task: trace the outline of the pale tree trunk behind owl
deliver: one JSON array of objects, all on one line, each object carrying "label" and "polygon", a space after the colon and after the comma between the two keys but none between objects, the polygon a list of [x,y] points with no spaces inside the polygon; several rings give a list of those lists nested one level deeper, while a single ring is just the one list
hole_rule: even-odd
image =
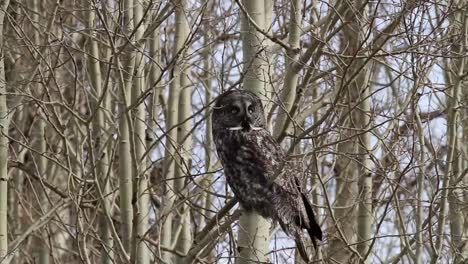
[{"label": "pale tree trunk behind owl", "polygon": [[[122,59],[118,61],[118,65],[125,70],[119,71],[120,77],[120,89],[119,93],[120,97],[119,113],[120,117],[119,124],[119,168],[120,204],[122,227],[121,237],[124,248],[128,256],[130,256],[131,248],[133,220],[134,216],[133,214],[132,199],[133,189],[132,168],[137,164],[133,164],[131,140],[131,130],[132,128],[130,114],[127,110],[131,103],[131,94],[133,83],[133,74],[135,67],[135,54],[130,43],[123,54]],[[135,40],[131,35],[134,29],[134,14],[133,10],[134,4],[134,0],[125,0],[121,4],[124,11],[122,23],[123,32],[128,37],[122,42]]]},{"label": "pale tree trunk behind owl", "polygon": [[[178,134],[179,155],[176,170],[176,190],[184,194],[183,196],[188,197],[188,187],[185,185],[189,183],[187,178],[190,174],[192,143],[190,132],[191,126],[191,121],[187,121],[182,124]],[[178,235],[173,243],[175,243],[175,250],[183,256],[187,254],[191,246],[193,238],[192,235],[191,218],[191,209],[187,200],[179,207],[180,213],[175,225],[181,232],[174,232]],[[180,77],[180,82],[181,86],[179,117],[180,122],[188,119],[191,114],[191,90],[188,84],[189,79],[187,78],[188,68],[184,67],[182,75]],[[184,264],[185,262],[184,258],[177,256],[175,263]]]},{"label": "pale tree trunk behind owl", "polygon": [[[177,146],[179,146],[177,156],[177,160],[175,172],[175,188],[177,192],[182,194],[181,198],[186,199],[179,207],[180,213],[175,225],[181,232],[174,232],[179,236],[174,238],[175,250],[184,256],[188,253],[193,241],[191,222],[192,217],[191,210],[188,199],[189,193],[189,187],[187,186],[190,182],[190,171],[192,164],[192,154],[193,142],[191,132],[193,125],[192,120],[190,120],[192,104],[192,86],[189,79],[190,67],[183,55],[190,53],[190,49],[186,48],[182,54],[182,59],[180,64],[181,72],[178,79],[180,87],[178,121],[180,124],[177,130]],[[188,37],[190,27],[186,18],[183,25],[185,31]],[[175,263],[182,264],[186,263],[184,257],[177,256]]]},{"label": "pale tree trunk behind owl", "polygon": [[[354,103],[358,102],[355,108],[352,118],[354,123],[360,132],[357,138],[357,143],[358,181],[358,186],[359,194],[358,198],[357,229],[357,250],[363,260],[362,263],[371,263],[371,259],[368,255],[372,240],[373,220],[372,195],[372,162],[371,157],[372,153],[371,144],[371,133],[372,121],[371,102],[372,86],[370,83],[371,76],[374,71],[373,67],[373,63],[368,63],[352,83],[356,83],[350,88],[355,90],[356,101]],[[367,27],[359,26],[362,32],[357,39],[360,44],[371,29]],[[363,8],[361,15],[363,20],[367,19],[367,8]],[[368,56],[365,52],[359,52]],[[364,63],[357,63],[360,65],[364,65]],[[358,4],[362,3],[358,0]],[[357,26],[360,23],[356,22]]]},{"label": "pale tree trunk behind owl", "polygon": [[[150,96],[150,100],[147,121],[148,119],[148,127],[146,139],[148,153],[152,153],[157,146],[156,143],[156,133],[159,129],[159,125],[157,121],[159,114],[161,110],[159,98],[161,94],[161,82],[159,79],[161,75],[161,70],[160,66],[161,62],[161,57],[160,28],[158,27],[152,32],[151,37],[148,42],[149,52],[151,58],[148,76],[148,83],[147,87],[151,87],[152,91]],[[155,252],[151,252],[150,256],[153,260],[154,255],[158,255],[159,248]],[[156,18],[158,12],[154,11],[151,18]],[[151,166],[152,162],[151,158],[148,158],[148,166]],[[155,226],[160,226],[160,222],[156,220]],[[160,214],[156,213],[156,219],[160,219]]]},{"label": "pale tree trunk behind owl", "polygon": [[[203,68],[203,72],[200,77],[202,78],[203,85],[205,89],[205,102],[208,103],[213,100],[213,88],[212,88],[214,77],[211,73],[212,71],[212,59],[213,45],[209,42],[212,38],[211,23],[208,21],[203,24],[204,34],[203,33],[204,41],[204,49],[202,53]],[[213,174],[211,173],[214,162],[214,151],[213,136],[211,132],[212,122],[211,118],[207,118],[205,127],[206,131],[205,140],[205,170],[210,173],[205,175],[201,183],[202,187],[207,190],[211,190],[213,182]],[[202,192],[200,199],[202,202],[202,207],[206,209],[203,213],[199,214],[200,228],[206,225],[206,219],[212,215],[210,211],[212,200],[210,193],[206,192]],[[214,1],[210,0],[207,0],[207,6],[206,8],[208,13],[213,12],[214,5]],[[212,107],[206,107],[206,115],[209,116],[212,110]]]},{"label": "pale tree trunk behind owl", "polygon": [[[88,27],[92,30],[90,34],[93,37],[88,39],[88,47],[90,56],[88,58],[88,69],[90,76],[90,80],[94,89],[95,103],[94,108],[96,112],[95,126],[94,129],[95,151],[94,156],[101,157],[96,166],[96,179],[102,194],[101,199],[101,203],[103,210],[107,210],[111,216],[112,200],[111,187],[109,182],[112,174],[108,175],[110,158],[105,143],[110,135],[105,115],[109,110],[109,97],[106,91],[103,91],[102,82],[102,73],[100,63],[99,43],[93,39],[97,37],[96,29],[96,15],[94,10],[90,10],[88,14]],[[101,249],[101,264],[111,264],[114,256],[113,251],[113,240],[111,232],[111,227],[106,215],[104,213],[99,216],[99,230],[102,242]]]},{"label": "pale tree trunk behind owl", "polygon": [[133,213],[136,220],[133,222],[132,247],[132,256],[136,264],[149,264],[150,260],[149,255],[150,251],[145,241],[149,227],[149,203],[147,159],[146,130],[147,125],[146,120],[146,109],[144,101],[140,98],[143,91],[147,89],[147,85],[145,79],[145,59],[142,52],[138,52],[144,49],[145,43],[142,39],[147,23],[144,22],[144,7],[142,2],[139,1],[134,4],[134,23],[139,26],[135,30],[135,39],[139,41],[136,46],[135,63],[135,75],[133,78],[133,85],[131,95],[131,102],[135,105],[132,112],[132,123],[134,127],[132,137],[135,163],[132,170],[133,192],[132,197],[136,197],[137,201],[133,205]]},{"label": "pale tree trunk behind owl", "polygon": [[[246,14],[241,14],[241,34],[243,49],[243,71],[246,73],[243,81],[243,88],[258,94],[265,106],[270,99],[268,96],[268,89],[266,85],[265,66],[262,59],[262,41],[266,38],[259,32],[258,32],[251,22],[255,22],[260,28],[265,28],[265,15],[266,11],[264,1],[242,1],[237,4],[242,5]],[[269,222],[255,212],[251,212],[243,211],[239,221],[238,242],[239,255],[235,264],[260,263],[267,261],[267,254],[269,246]]]},{"label": "pale tree trunk behind owl", "polygon": [[8,176],[7,165],[8,157],[8,139],[7,137],[8,133],[9,119],[6,97],[6,86],[4,62],[4,34],[3,36],[4,26],[5,14],[9,4],[9,0],[4,0],[0,2],[0,133],[1,131],[0,138],[0,263],[7,258],[8,247],[7,210],[8,210],[7,206]]},{"label": "pale tree trunk behind owl", "polygon": [[[178,131],[176,127],[183,120],[179,120],[179,105],[181,94],[181,77],[183,74],[183,68],[179,63],[175,63],[172,72],[172,79],[170,83],[169,90],[166,127],[167,133],[165,148],[165,155],[164,176],[167,180],[166,183],[164,201],[162,212],[163,218],[161,240],[161,246],[163,247],[162,256],[163,261],[169,263],[173,263],[175,259],[174,254],[170,252],[176,248],[177,242],[177,237],[173,237],[178,226],[174,226],[175,215],[174,214],[174,204],[176,197],[176,192],[177,184],[174,179],[176,175],[177,166],[182,164],[176,164],[178,159],[176,159],[179,150],[177,145]],[[175,12],[175,30],[174,45],[172,51],[173,58],[180,62],[183,54],[184,45],[189,33],[188,22],[185,10],[186,0],[174,0]]]},{"label": "pale tree trunk behind owl", "polygon": [[[45,116],[42,109],[38,105],[37,110],[39,114],[37,119],[33,126],[35,126],[36,140],[34,146],[35,152],[33,152],[33,164],[38,174],[43,179],[47,179],[49,175],[47,171],[47,160],[43,155],[46,151],[45,133],[46,125]],[[35,248],[34,256],[37,258],[39,264],[48,264],[50,260],[49,256],[47,226],[42,231],[40,236],[35,238],[35,243],[40,246]],[[45,189],[40,182],[36,182],[34,188],[37,193],[36,201],[38,206],[41,210],[44,213],[48,211],[49,199]],[[41,12],[38,0],[34,0],[32,3],[32,23],[36,26],[41,24],[39,16],[39,12]],[[46,90],[43,84],[38,83],[36,84],[31,84],[33,90],[37,97],[41,97],[44,96]],[[39,30],[33,29],[33,43],[36,47],[40,47],[43,43],[41,33]],[[45,54],[45,58],[41,58],[45,53],[40,54],[33,54],[34,58],[38,61],[45,59],[50,63],[49,57]],[[37,71],[41,72],[44,70],[39,66]]]},{"label": "pale tree trunk behind owl", "polygon": [[[206,226],[208,220],[214,215],[212,210],[214,197],[210,192],[214,191],[213,185],[214,183],[214,173],[211,172],[215,169],[215,161],[213,136],[211,132],[212,124],[212,119],[207,117],[205,128],[205,142],[204,147],[205,155],[204,166],[207,173],[200,182],[203,190],[209,190],[201,192],[199,199],[201,202],[203,210],[199,212],[197,217],[200,224],[197,233],[202,232],[202,228]],[[214,45],[210,42],[213,37],[213,26],[208,19],[203,25],[203,36],[204,48],[201,54],[203,65],[203,69],[200,77],[205,89],[205,102],[209,103],[214,99],[213,90],[213,84],[216,79],[216,76],[212,74],[213,68],[213,49]],[[215,2],[216,1],[209,0],[205,1],[207,5],[206,10],[207,14],[214,12]],[[211,248],[208,259],[208,262],[215,261],[216,251]],[[213,107],[209,106],[205,109],[206,116],[210,116]]]},{"label": "pale tree trunk behind owl", "polygon": [[291,118],[290,112],[296,99],[297,87],[299,77],[299,73],[302,67],[297,63],[299,59],[299,50],[301,33],[302,11],[302,0],[295,0],[290,2],[289,30],[288,43],[291,49],[286,51],[285,61],[287,66],[284,78],[284,82],[279,108],[279,113],[273,129],[273,134],[274,138],[277,138],[286,131]]},{"label": "pale tree trunk behind owl", "polygon": [[[457,251],[456,259],[455,263],[462,263],[468,259],[468,210],[460,210],[463,221],[458,222],[459,226],[454,226],[460,230],[458,234],[452,234],[457,237],[453,238],[455,242],[454,245]],[[462,140],[459,146],[460,150],[464,153],[468,153],[468,146],[462,142],[468,142],[468,117],[468,108],[460,109],[462,117],[460,121],[462,125]],[[467,8],[468,1],[459,1],[464,5],[464,9],[459,10],[462,14],[459,15],[464,19],[463,27],[464,31],[462,34],[464,43],[463,44],[464,50],[462,54],[467,54],[468,31],[467,33],[468,27],[467,25],[468,21],[468,6]],[[466,80],[467,64],[466,66],[467,61],[466,57],[464,58],[460,58],[460,60],[465,60],[464,79],[457,81],[461,82],[461,102],[464,106],[468,105],[468,81]],[[460,192],[456,192],[462,196],[456,197],[460,205],[465,207],[468,203],[468,188],[463,188]],[[460,162],[463,170],[468,167],[468,162],[466,156]],[[468,185],[468,177],[465,175],[458,184],[466,186]],[[461,235],[461,237],[457,236]]]},{"label": "pale tree trunk behind owl", "polygon": [[[465,263],[468,259],[468,213],[465,209],[468,198],[468,191],[465,187],[468,183],[468,177],[463,176],[464,171],[468,164],[467,159],[463,155],[468,149],[464,143],[468,137],[468,131],[467,110],[458,106],[468,104],[468,81],[465,79],[468,71],[467,59],[465,55],[461,57],[447,60],[446,69],[452,89],[447,105],[449,116],[447,133],[449,142],[455,145],[449,145],[449,151],[452,161],[448,160],[452,171],[447,171],[446,177],[450,177],[448,193],[449,209],[448,218],[450,219],[451,241],[451,245],[455,250],[455,256],[454,263]],[[453,52],[456,56],[468,53],[468,1],[465,0],[455,1],[456,10],[451,20],[451,30],[456,39]]]},{"label": "pale tree trunk behind owl", "polygon": [[[360,69],[362,65],[355,59],[349,59],[341,65],[343,78],[337,89],[344,91],[336,93],[343,98],[342,102],[345,108],[341,109],[342,126],[350,129],[341,134],[345,137],[352,136],[351,138],[338,145],[338,153],[343,153],[337,156],[335,165],[336,185],[334,211],[336,222],[330,225],[335,228],[330,232],[330,243],[327,256],[340,263],[352,263],[355,259],[354,253],[356,249],[353,244],[360,240],[364,240],[370,237],[370,229],[372,225],[370,218],[371,211],[370,207],[370,176],[368,159],[369,137],[366,133],[358,135],[352,130],[360,131],[369,125],[369,90],[368,83],[370,70],[367,65]],[[362,18],[359,12],[362,1],[357,1],[345,8],[338,8],[345,11],[341,14],[347,22],[343,29],[340,46],[342,52],[352,57],[357,54],[364,34],[360,21]],[[358,248],[362,256],[367,250],[367,246],[364,244]],[[359,206],[359,215],[356,205],[359,200],[359,188],[362,193],[361,202]],[[342,1],[341,5],[349,5]],[[355,72],[359,75],[354,77]]]},{"label": "pale tree trunk behind owl", "polygon": [[[353,136],[348,140],[338,145],[338,154],[334,168],[337,179],[334,221],[331,226],[337,226],[330,233],[330,244],[327,256],[337,261],[348,262],[367,261],[370,253],[368,249],[371,244],[372,223],[373,213],[371,195],[372,183],[371,178],[369,134],[366,129],[370,128],[369,117],[371,113],[368,98],[372,93],[368,91],[369,81],[373,65],[368,61],[359,57],[366,54],[359,47],[366,44],[367,37],[372,36],[359,21],[366,21],[366,13],[355,12],[365,10],[367,3],[359,1],[354,3],[353,9],[343,4],[345,8],[338,8],[338,10],[344,10],[342,16],[349,22],[345,24],[341,41],[341,47],[352,59],[345,60],[345,64],[340,65],[343,77],[337,93],[345,98],[344,107],[341,111],[342,125],[345,129],[341,136]],[[373,35],[371,46],[372,47],[367,56],[371,56],[383,48],[390,39],[390,36],[417,5],[415,1],[407,1],[398,15],[380,31]],[[359,212],[354,205],[359,201]],[[357,241],[357,251],[354,245]],[[356,134],[355,129],[361,134]]]},{"label": "pale tree trunk behind owl", "polygon": [[[468,258],[468,241],[467,237],[468,231],[467,225],[468,221],[466,210],[464,209],[467,197],[463,190],[463,181],[460,181],[463,171],[466,167],[466,156],[463,160],[463,145],[462,136],[466,137],[467,132],[462,125],[463,116],[460,106],[465,102],[463,96],[466,98],[467,83],[466,79],[467,69],[467,58],[462,54],[467,54],[468,38],[468,1],[455,1],[456,10],[453,14],[450,20],[450,30],[454,39],[453,53],[455,57],[452,59],[446,59],[445,69],[451,89],[446,104],[448,116],[447,125],[448,152],[446,163],[446,170],[443,181],[439,219],[439,224],[437,230],[437,238],[435,247],[432,252],[433,256],[432,263],[436,263],[441,256],[442,245],[444,240],[445,226],[446,222],[450,225],[451,245],[455,250],[455,254],[454,263],[464,263]],[[461,57],[455,58],[460,55]]]},{"label": "pale tree trunk behind owl", "polygon": [[[151,37],[148,42],[149,50],[151,59],[150,64],[150,69],[148,75],[148,84],[147,86],[152,88],[151,99],[149,106],[148,124],[147,141],[147,146],[153,149],[157,146],[152,145],[155,140],[155,133],[158,129],[158,124],[156,121],[161,110],[159,98],[161,94],[161,81],[159,80],[161,73],[161,59],[160,28],[158,27],[152,32]],[[154,11],[151,18],[155,19],[158,15],[156,11]]]}]

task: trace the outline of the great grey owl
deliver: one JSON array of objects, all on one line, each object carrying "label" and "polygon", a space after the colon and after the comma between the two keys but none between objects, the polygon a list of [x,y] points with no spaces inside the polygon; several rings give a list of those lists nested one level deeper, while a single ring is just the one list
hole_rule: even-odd
[{"label": "great grey owl", "polygon": [[272,137],[267,128],[267,124],[261,100],[254,93],[243,90],[231,90],[220,95],[216,100],[212,116],[212,132],[219,157],[223,165],[226,178],[229,185],[238,200],[244,209],[255,211],[264,217],[278,221],[284,232],[294,237],[302,257],[307,260],[307,254],[305,250],[302,229],[306,229],[315,247],[317,239],[322,240],[322,232],[316,221],[312,207],[306,196],[302,191],[298,176],[293,173],[292,163],[287,161],[285,153]]}]

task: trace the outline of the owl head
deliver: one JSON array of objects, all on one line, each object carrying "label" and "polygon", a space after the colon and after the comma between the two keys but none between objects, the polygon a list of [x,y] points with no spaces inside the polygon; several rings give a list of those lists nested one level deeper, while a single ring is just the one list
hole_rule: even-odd
[{"label": "owl head", "polygon": [[216,100],[212,115],[213,125],[213,130],[221,130],[225,129],[235,131],[240,131],[247,132],[264,129],[266,128],[266,120],[262,103],[259,97],[252,92],[244,90],[230,90],[220,95]]}]

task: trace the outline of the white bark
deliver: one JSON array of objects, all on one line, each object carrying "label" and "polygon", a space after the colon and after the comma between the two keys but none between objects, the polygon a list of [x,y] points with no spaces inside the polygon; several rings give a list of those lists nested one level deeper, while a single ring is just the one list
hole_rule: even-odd
[{"label": "white bark", "polygon": [[[265,66],[260,56],[262,56],[262,48],[264,36],[256,30],[251,21],[264,28],[265,18],[265,6],[263,1],[250,1],[246,0],[241,3],[247,14],[243,14],[241,29],[241,36],[243,43],[244,68],[245,76],[243,83],[244,89],[249,90],[257,94],[261,98],[265,105],[270,100],[265,83]],[[267,254],[269,246],[269,222],[255,212],[249,212],[243,211],[239,221],[238,242],[239,256],[236,260],[236,264],[259,263],[267,261]]]},{"label": "white bark", "polygon": [[[181,90],[179,100],[179,107],[178,118],[179,122],[185,122],[178,128],[177,142],[180,147],[178,152],[179,156],[175,173],[176,183],[176,188],[177,192],[186,194],[185,197],[189,196],[188,187],[184,185],[188,183],[188,177],[190,177],[191,159],[193,144],[190,132],[193,127],[192,121],[185,121],[190,117],[191,113],[192,102],[191,98],[192,94],[191,86],[189,82],[188,74],[190,71],[186,64],[182,63],[183,66],[180,78],[180,86]],[[189,201],[185,201],[181,206],[179,224],[181,227],[181,231],[177,241],[175,250],[185,256],[188,252],[191,246],[193,240],[190,220],[191,220],[191,213],[189,205]],[[177,257],[177,263],[184,264],[185,262],[183,257]],[[188,32],[188,24],[185,22],[186,31]]]},{"label": "white bark", "polygon": [[[106,204],[101,208],[111,210],[112,198],[108,172],[109,168],[109,154],[104,143],[108,138],[108,126],[105,121],[105,112],[108,111],[107,98],[107,93],[102,88],[102,77],[100,63],[99,47],[97,41],[94,40],[97,36],[95,29],[96,25],[96,15],[94,9],[96,7],[91,7],[88,13],[88,26],[90,29],[92,38],[88,39],[90,56],[88,58],[88,70],[91,82],[94,89],[94,94],[95,100],[94,111],[96,111],[94,122],[94,139],[97,144],[91,143],[94,144],[96,153],[94,156],[101,158],[97,161],[96,171],[101,190],[103,191],[103,197],[102,202]],[[106,264],[111,264],[114,256],[113,249],[113,240],[111,231],[105,214],[101,214],[99,222],[100,236],[102,241],[101,256],[101,263]],[[109,215],[113,214],[109,211]]]},{"label": "white bark", "polygon": [[[364,59],[351,58],[359,52],[359,46],[364,39],[362,35],[364,31],[360,22],[362,17],[356,8],[363,5],[361,0],[352,4],[342,3],[348,6],[344,10],[343,14],[346,24],[343,30],[343,38],[340,44],[343,52],[351,57],[342,66],[344,70],[340,73],[344,75],[339,86],[344,86],[345,92],[337,96],[342,96],[345,107],[341,109],[341,114],[345,121],[342,126],[348,128],[340,132],[342,136],[351,138],[338,145],[338,154],[335,166],[336,178],[336,186],[335,215],[338,222],[331,225],[334,226],[331,236],[328,255],[336,261],[346,263],[356,261],[358,252],[361,258],[368,252],[372,228],[372,202],[371,198],[372,182],[369,154],[370,132],[364,132],[370,125],[370,93],[369,89],[370,66],[361,63]],[[356,252],[355,242],[359,242]],[[362,51],[359,55],[365,55]],[[359,204],[358,209],[355,204]],[[368,263],[369,259],[364,260]]]},{"label": "white bark", "polygon": [[368,85],[369,79],[368,74],[372,71],[368,70],[363,74],[366,74],[360,84],[360,99],[361,101],[356,112],[355,123],[358,127],[361,133],[358,138],[359,142],[358,151],[360,164],[359,165],[359,200],[358,217],[357,221],[358,225],[358,243],[357,250],[364,259],[364,263],[371,263],[371,258],[367,257],[370,249],[373,227],[372,189],[372,173],[371,148],[370,144],[371,138],[371,132],[364,132],[369,130],[371,126],[371,122],[370,118],[372,114],[370,105],[371,95],[370,86]]},{"label": "white bark", "polygon": [[425,172],[426,168],[425,164],[426,160],[426,154],[424,150],[425,146],[425,139],[423,127],[421,119],[419,114],[419,109],[416,104],[414,107],[414,114],[416,118],[416,122],[418,131],[418,137],[420,145],[419,170],[417,177],[417,194],[416,217],[415,222],[416,226],[416,230],[415,239],[416,240],[414,262],[416,264],[423,264],[423,223],[424,217],[423,204],[423,200],[425,181]]},{"label": "white bark", "polygon": [[299,73],[300,67],[292,67],[297,64],[299,57],[299,50],[301,33],[302,11],[302,0],[294,0],[290,2],[290,13],[289,30],[288,43],[293,49],[286,51],[286,69],[283,88],[281,95],[281,99],[279,102],[279,113],[274,127],[273,134],[276,139],[283,131],[287,130],[287,126],[291,123],[289,119],[293,118],[289,115],[289,111],[292,109],[296,96],[296,90],[299,77]]},{"label": "white bark", "polygon": [[[166,130],[168,130],[165,147],[165,156],[164,175],[166,179],[166,190],[162,214],[165,217],[162,226],[161,243],[161,247],[172,250],[173,240],[173,219],[174,221],[173,209],[174,201],[176,197],[175,191],[176,185],[174,179],[176,171],[177,139],[177,128],[174,127],[182,120],[178,120],[179,114],[179,99],[181,92],[181,85],[180,81],[182,69],[180,63],[175,63],[174,66],[172,80],[169,89],[168,107],[167,111]],[[173,52],[173,57],[178,56],[176,59],[180,60],[181,54],[188,35],[188,24],[185,9],[185,0],[174,0],[173,3],[176,7],[175,14],[175,42]],[[172,263],[174,259],[173,254],[167,251],[162,251],[162,260],[168,263]]]},{"label": "white bark", "polygon": [[7,225],[7,220],[8,178],[7,166],[8,156],[8,147],[9,141],[7,137],[8,134],[9,120],[8,110],[6,100],[6,86],[4,60],[4,38],[3,34],[5,13],[9,4],[9,0],[4,0],[0,2],[0,134],[0,207],[0,262],[2,262],[7,255],[8,248]]},{"label": "white bark", "polygon": [[[442,256],[445,225],[447,221],[450,225],[451,241],[451,245],[454,250],[454,263],[465,263],[468,259],[468,239],[466,235],[468,232],[465,222],[467,221],[463,213],[467,201],[463,201],[463,186],[457,182],[460,177],[463,170],[462,149],[463,144],[461,140],[462,132],[462,118],[460,108],[462,105],[462,92],[466,90],[466,85],[467,61],[466,57],[461,57],[456,59],[451,60],[449,71],[453,82],[450,94],[447,98],[447,110],[448,114],[447,127],[447,140],[448,152],[446,162],[446,170],[444,174],[441,195],[441,203],[437,229],[437,237],[433,255],[432,263],[436,263]],[[459,43],[454,44],[453,54],[466,54],[468,42],[468,12],[467,1],[458,1],[455,6],[459,8],[454,14],[454,18],[451,22],[452,31],[454,35],[460,37]]]},{"label": "white bark", "polygon": [[[133,82],[133,74],[135,63],[135,55],[132,49],[131,44],[127,44],[127,49],[125,53],[125,58],[123,62],[125,66],[122,74],[120,86],[120,99],[121,103],[119,107],[120,112],[119,129],[119,175],[120,197],[120,207],[122,227],[122,241],[125,249],[128,254],[131,250],[133,219],[133,214],[132,199],[133,189],[132,168],[137,164],[133,164],[133,160],[131,152],[131,128],[128,108],[130,105],[130,95]],[[126,35],[129,38],[134,28],[134,20],[133,16],[134,0],[125,0],[122,5],[124,12],[124,17],[122,26]],[[128,42],[135,38],[129,39],[125,38]]]},{"label": "white bark", "polygon": [[[133,79],[132,96],[131,100],[134,107],[132,114],[132,122],[134,126],[132,137],[133,145],[135,149],[136,163],[132,170],[134,186],[134,192],[137,198],[136,204],[133,204],[134,216],[136,220],[133,224],[133,252],[132,257],[137,264],[148,264],[150,260],[150,251],[144,240],[147,235],[149,227],[149,199],[147,167],[148,161],[146,154],[146,112],[144,101],[139,100],[142,93],[146,88],[144,67],[145,63],[143,53],[138,51],[135,56],[135,75]],[[135,33],[135,39],[141,39],[145,30],[146,23],[139,23],[144,19],[143,15],[144,9],[142,2],[136,2],[134,6],[134,21],[135,26],[139,25]],[[136,47],[137,50],[143,50],[144,46],[144,42]]]},{"label": "white bark", "polygon": [[[45,135],[46,121],[42,118],[45,118],[44,114],[41,108],[38,105],[37,110],[39,114],[36,122],[34,131],[35,143],[35,153],[32,154],[38,174],[42,179],[47,179],[47,177],[50,173],[46,172],[47,161],[45,157],[41,156],[46,152],[46,144]],[[39,264],[48,264],[50,260],[50,251],[48,244],[52,245],[47,238],[48,234],[47,227],[40,231],[42,237],[35,238],[35,242],[39,245],[33,248],[34,254],[38,259]],[[41,209],[41,211],[45,213],[48,209],[49,200],[47,196],[46,190],[40,182],[36,182],[35,187],[37,194],[37,203]],[[32,3],[32,21],[35,27],[41,23],[39,17],[39,0],[34,0]],[[33,37],[33,42],[37,50],[42,45],[40,33],[38,30],[34,30]],[[32,84],[32,88],[37,96],[40,97],[45,93],[45,89],[39,84]],[[38,61],[42,61],[41,54],[34,54],[34,58]],[[41,67],[39,67],[39,72],[41,72]],[[45,60],[49,60],[48,56]]]}]

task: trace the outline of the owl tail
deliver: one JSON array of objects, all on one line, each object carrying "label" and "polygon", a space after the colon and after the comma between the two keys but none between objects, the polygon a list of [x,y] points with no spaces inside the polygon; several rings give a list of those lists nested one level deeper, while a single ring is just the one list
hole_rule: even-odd
[{"label": "owl tail", "polygon": [[302,193],[302,197],[303,201],[306,211],[309,222],[309,227],[305,227],[311,239],[314,246],[315,250],[317,250],[317,243],[315,239],[322,240],[322,232],[320,227],[316,221],[314,212],[313,211],[312,207],[306,196]]},{"label": "owl tail", "polygon": [[297,249],[299,254],[304,261],[305,263],[309,263],[311,259],[310,258],[310,254],[307,249],[306,245],[306,241],[304,237],[301,235],[300,230],[299,232],[295,232],[295,240]]}]

